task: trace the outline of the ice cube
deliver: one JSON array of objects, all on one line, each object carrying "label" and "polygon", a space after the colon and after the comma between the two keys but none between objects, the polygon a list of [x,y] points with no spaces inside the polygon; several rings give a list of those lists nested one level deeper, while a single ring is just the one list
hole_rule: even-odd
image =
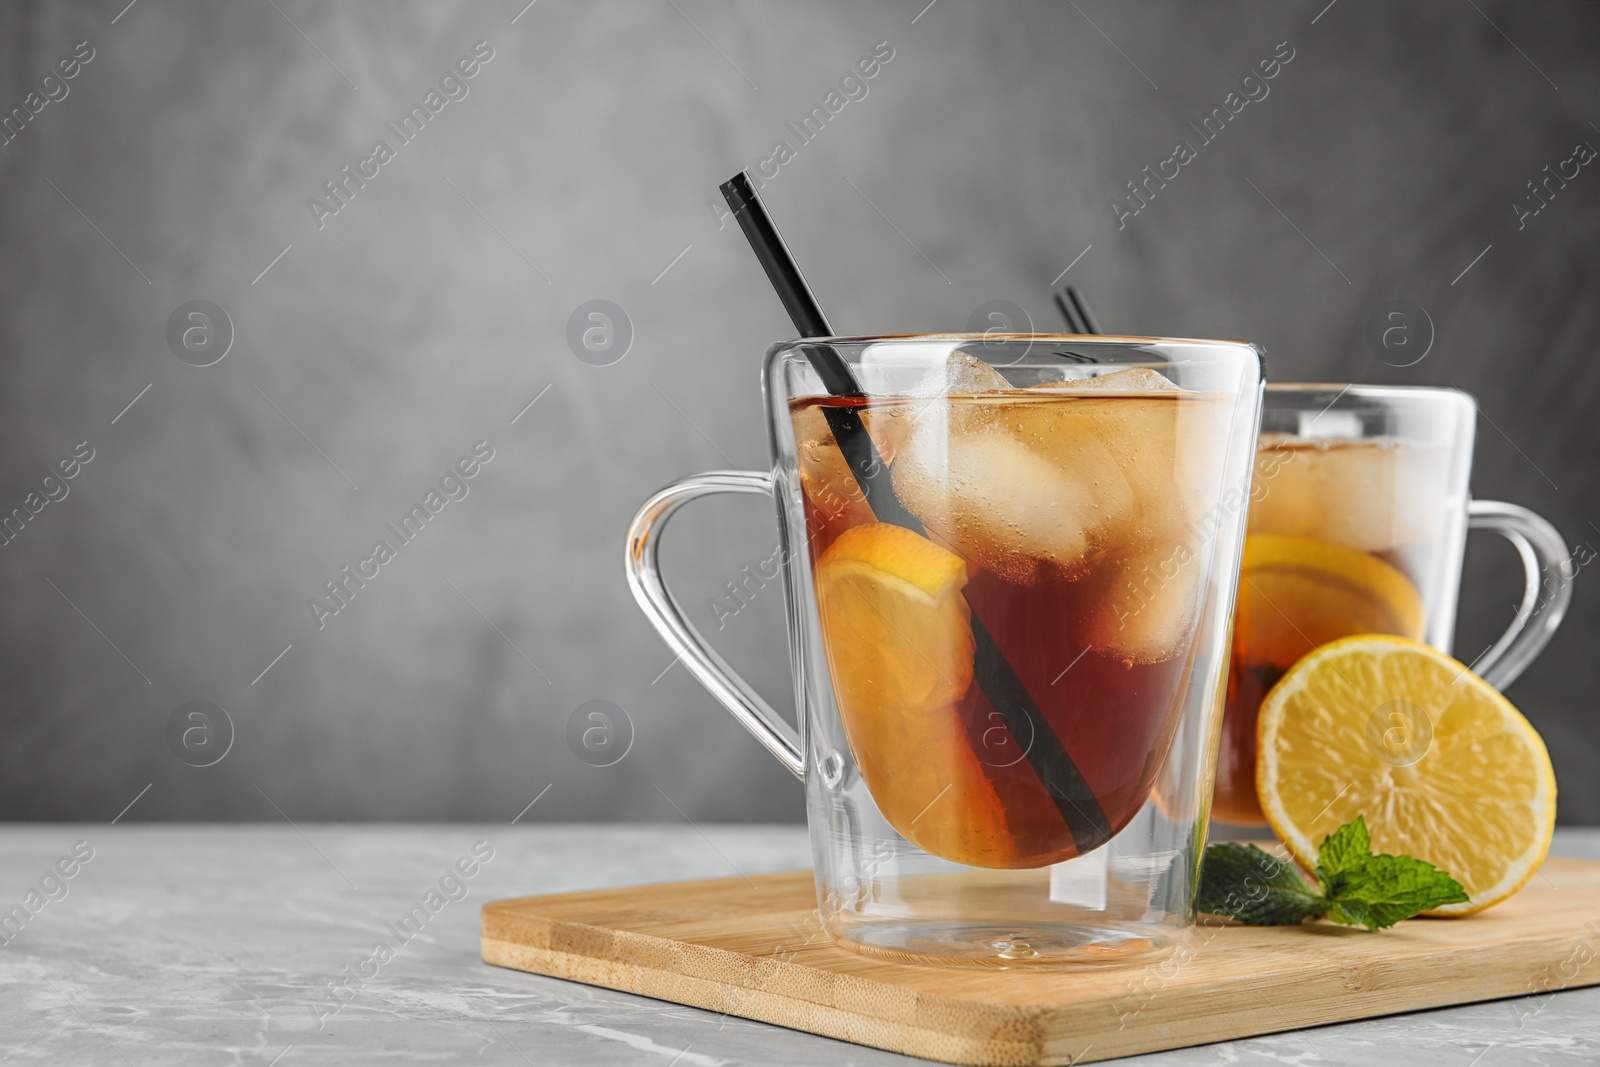
[{"label": "ice cube", "polygon": [[959,350],[917,382],[909,432],[890,472],[901,503],[925,524],[930,534],[978,565],[1014,582],[1032,583],[1041,561],[1072,567],[1085,555],[1095,502],[1092,491],[1019,440],[1008,428],[1005,416],[1020,402],[1006,397],[981,395],[1012,390],[1009,384],[993,367]]},{"label": "ice cube", "polygon": [[1091,616],[1084,637],[1091,646],[1138,663],[1161,662],[1180,652],[1193,633],[1203,589],[1204,559],[1186,540],[1161,546],[1138,549],[1109,564],[1116,569],[1105,596]]},{"label": "ice cube", "polygon": [[957,395],[969,395],[1013,388],[1001,374],[986,363],[960,350],[949,353],[942,364],[921,377],[912,390],[913,395],[920,397],[939,397]]},{"label": "ice cube", "polygon": [[1280,435],[1262,435],[1256,455],[1254,498],[1249,517],[1249,532],[1315,538],[1370,552],[1390,551],[1434,538],[1447,508],[1446,494],[1450,481],[1447,449],[1386,438],[1310,440]]},{"label": "ice cube", "polygon": [[1135,367],[1093,377],[1069,379],[1043,383],[1028,387],[1034,389],[1068,390],[1075,392],[1087,390],[1106,391],[1174,391],[1180,388],[1159,372],[1147,367]]},{"label": "ice cube", "polygon": [[892,473],[900,499],[935,535],[977,563],[1012,581],[1032,582],[1041,564],[1053,564],[1071,575],[1083,572],[1092,551],[1172,543],[1199,518],[1202,503],[1216,499],[1226,435],[1225,410],[1216,397],[1184,392],[1155,370],[1137,367],[1094,378],[1044,384],[996,396],[998,372],[959,353],[941,371],[943,382],[982,389],[982,396],[951,396],[921,403]]},{"label": "ice cube", "polygon": [[971,561],[1013,582],[1032,583],[1042,560],[1074,568],[1087,552],[1095,504],[1092,491],[1012,436],[992,428],[956,428],[961,420],[947,421],[929,413],[892,469],[893,484],[902,502],[937,538]]},{"label": "ice cube", "polygon": [[1017,391],[1008,396],[954,397],[925,403],[891,473],[901,502],[937,536],[972,561],[1014,582],[1032,583],[1041,564],[1050,563],[1069,572],[1079,572],[1090,550],[1112,538],[1135,506],[1135,498],[1108,446],[1085,420],[1073,417],[1067,406]]},{"label": "ice cube", "polygon": [[1021,409],[1017,418],[1019,435],[1053,462],[1094,483],[1102,510],[1102,523],[1120,547],[1137,542],[1167,542],[1197,523],[1205,506],[1217,499],[1223,454],[1227,442],[1226,411],[1215,397],[1152,389],[1147,396],[1110,396],[1097,392],[1062,403],[1046,403]]},{"label": "ice cube", "polygon": [[[1090,395],[1071,409],[1107,447],[1139,501],[1133,534],[1138,540],[1165,541],[1199,518],[1205,502],[1215,498],[1223,451],[1227,442],[1226,412],[1216,397],[1187,392],[1155,369],[1135,367],[1097,376],[1042,383],[1027,387],[1031,390]],[[1107,393],[1158,394],[1147,401],[1134,397],[1108,397]],[[1172,396],[1173,392],[1185,395],[1181,401]]]}]

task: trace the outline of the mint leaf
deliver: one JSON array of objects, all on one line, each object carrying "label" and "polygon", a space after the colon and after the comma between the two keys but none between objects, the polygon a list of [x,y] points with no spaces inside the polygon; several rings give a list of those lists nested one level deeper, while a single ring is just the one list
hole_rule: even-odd
[{"label": "mint leaf", "polygon": [[[1461,885],[1448,874],[1428,863],[1410,856],[1368,855],[1358,866],[1346,867],[1324,881],[1324,890],[1331,905],[1326,915],[1334,921],[1378,930],[1445,904],[1465,902],[1470,898]],[[1323,871],[1323,853],[1319,852],[1319,877]]]},{"label": "mint leaf", "polygon": [[1325,916],[1332,921],[1351,926],[1365,926],[1370,932],[1382,928],[1375,925],[1370,905],[1358,899],[1348,899],[1337,903],[1331,903]]},{"label": "mint leaf", "polygon": [[1362,815],[1326,836],[1319,848],[1316,872],[1321,892],[1308,885],[1295,866],[1251,845],[1226,843],[1208,846],[1204,853],[1196,904],[1199,911],[1228,916],[1247,925],[1292,925],[1324,915],[1332,921],[1376,931],[1446,904],[1466,902],[1470,897],[1452,876],[1424,861],[1407,856],[1371,853],[1370,833]]},{"label": "mint leaf", "polygon": [[1208,846],[1204,853],[1196,907],[1203,912],[1228,916],[1248,925],[1292,925],[1325,913],[1329,904],[1307,884],[1293,865],[1277,858],[1252,845],[1225,843]]},{"label": "mint leaf", "polygon": [[1342,826],[1327,836],[1319,846],[1316,872],[1326,894],[1331,878],[1346,870],[1360,867],[1371,855],[1370,835],[1363,816],[1358,815],[1355,820]]}]

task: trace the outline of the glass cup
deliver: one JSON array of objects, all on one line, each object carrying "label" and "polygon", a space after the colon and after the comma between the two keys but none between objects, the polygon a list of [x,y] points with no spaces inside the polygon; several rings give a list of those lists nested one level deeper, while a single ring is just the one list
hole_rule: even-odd
[{"label": "glass cup", "polygon": [[[1572,575],[1562,538],[1550,523],[1516,504],[1468,499],[1476,410],[1470,395],[1443,388],[1274,383],[1266,388],[1239,591],[1224,729],[1216,779],[1213,817],[1237,825],[1262,825],[1255,787],[1257,714],[1263,697],[1290,666],[1318,644],[1358,633],[1391,633],[1414,638],[1449,653],[1454,629],[1466,531],[1475,528],[1494,530],[1512,542],[1526,571],[1522,602],[1508,630],[1471,664],[1482,677],[1502,689],[1522,673],[1552,637],[1568,605]],[[1399,711],[1371,732],[1402,757],[1431,734],[1428,723],[1411,722]]]},{"label": "glass cup", "polygon": [[[804,780],[821,927],[842,944],[880,957],[1011,966],[1108,960],[1168,946],[1194,921],[1193,896],[1207,817],[1261,388],[1259,352],[1240,342],[1040,335],[961,334],[820,339],[782,343],[769,350],[764,374],[772,472],[717,471],[682,479],[653,496],[636,515],[627,546],[628,581],[643,610],[688,668],[781,762]],[[776,500],[799,728],[792,728],[707,645],[663,583],[657,557],[660,529],[687,500],[724,491],[770,495]],[[852,377],[865,396],[835,396],[842,380]]]}]

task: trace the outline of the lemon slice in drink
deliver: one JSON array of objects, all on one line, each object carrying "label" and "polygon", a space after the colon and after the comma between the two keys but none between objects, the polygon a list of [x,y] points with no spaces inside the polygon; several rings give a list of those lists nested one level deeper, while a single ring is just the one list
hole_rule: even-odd
[{"label": "lemon slice in drink", "polygon": [[974,648],[969,609],[960,591],[968,580],[965,560],[918,534],[891,524],[869,523],[846,530],[822,555],[815,568],[815,583],[826,656],[846,735],[863,777],[880,810],[897,831],[926,851],[958,862],[989,867],[1008,866],[1016,850],[1001,805],[975,753],[957,705],[972,683]]},{"label": "lemon slice in drink", "polygon": [[1246,538],[1239,585],[1236,623],[1253,660],[1286,668],[1315,647],[1337,638],[1359,633],[1389,633],[1416,638],[1422,637],[1422,602],[1417,590],[1402,572],[1372,555],[1340,545],[1303,537],[1254,534]]},{"label": "lemon slice in drink", "polygon": [[1414,640],[1368,633],[1330,642],[1299,660],[1262,702],[1258,723],[1257,787],[1260,805],[1269,823],[1302,866],[1312,869],[1323,837],[1358,815],[1365,814],[1375,852],[1406,854],[1430,862],[1455,877],[1470,895],[1468,902],[1443,906],[1431,914],[1460,915],[1482,910],[1512,895],[1531,877],[1546,855],[1554,828],[1556,784],[1547,750],[1534,728],[1501,694],[1454,659]]}]

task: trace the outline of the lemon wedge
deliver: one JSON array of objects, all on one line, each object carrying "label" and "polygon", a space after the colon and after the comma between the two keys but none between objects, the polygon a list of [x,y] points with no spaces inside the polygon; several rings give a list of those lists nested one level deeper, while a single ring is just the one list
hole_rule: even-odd
[{"label": "lemon wedge", "polygon": [[845,732],[865,783],[883,815],[898,832],[926,851],[960,863],[1000,868],[1013,863],[1016,846],[1006,824],[1004,809],[975,752],[959,704],[973,682],[974,643],[968,606],[960,591],[968,581],[965,560],[915,532],[891,524],[869,523],[845,530],[821,556],[815,568],[815,584],[826,657]]}]

